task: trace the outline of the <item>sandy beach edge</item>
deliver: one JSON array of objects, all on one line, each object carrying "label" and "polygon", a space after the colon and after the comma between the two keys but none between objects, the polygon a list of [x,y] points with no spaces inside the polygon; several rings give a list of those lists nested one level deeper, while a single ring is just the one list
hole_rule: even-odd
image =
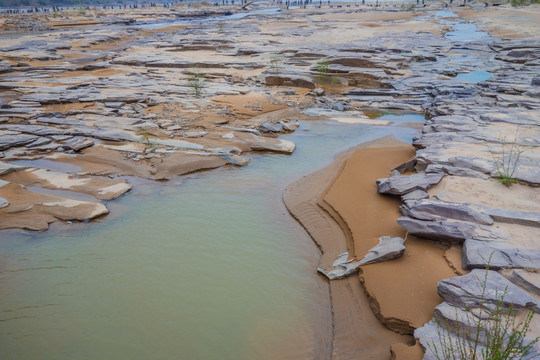
[{"label": "sandy beach edge", "polygon": [[[414,149],[408,144],[398,141],[391,135],[355,146],[336,156],[335,161],[327,167],[301,178],[286,189],[283,198],[286,206],[293,217],[305,228],[321,251],[320,267],[327,269],[341,253],[349,252],[349,258],[361,259],[369,248],[375,245],[379,236],[386,235],[407,237],[405,255],[397,260],[362,267],[359,274],[343,279],[330,281],[330,292],[333,320],[332,359],[355,358],[361,355],[363,359],[422,359],[423,351],[410,335],[415,328],[424,324],[432,315],[433,309],[440,301],[436,291],[436,284],[441,278],[454,276],[453,270],[446,256],[448,250],[438,244],[405,236],[405,231],[397,225],[399,199],[377,195],[375,180],[386,175],[393,167],[414,158]],[[354,191],[352,187],[363,187],[363,193]],[[407,293],[406,287],[412,288],[411,293]],[[340,200],[336,193],[344,194]],[[395,275],[396,271],[404,274]],[[364,214],[361,207],[366,209]]]},{"label": "sandy beach edge", "polygon": [[[353,246],[351,232],[344,221],[335,221],[340,219],[338,212],[329,213],[330,207],[324,208],[320,206],[320,199],[340,174],[348,158],[357,151],[383,147],[404,146],[405,144],[395,140],[392,136],[388,136],[358,145],[337,155],[333,163],[322,169],[303,177],[288,187],[283,196],[284,202],[291,215],[302,225],[322,252],[320,263],[322,267],[329,266],[339,254],[348,251]],[[410,344],[414,343],[413,339],[409,336],[400,335],[384,327],[371,310],[369,300],[364,291],[358,277],[353,276],[345,279],[330,281],[331,298],[333,321],[332,358],[351,358],[362,354],[363,359],[390,359],[390,347],[395,344]]]}]

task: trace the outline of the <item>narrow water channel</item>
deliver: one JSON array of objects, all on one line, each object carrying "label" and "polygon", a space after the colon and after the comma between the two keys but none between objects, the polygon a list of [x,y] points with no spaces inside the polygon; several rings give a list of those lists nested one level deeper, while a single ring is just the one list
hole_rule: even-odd
[{"label": "narrow water channel", "polygon": [[[44,233],[14,231],[0,232],[0,351],[2,360],[49,359],[182,359],[186,360],[205,359],[255,360],[262,359],[326,359],[330,314],[327,283],[316,275],[319,252],[302,228],[287,213],[281,199],[285,187],[297,179],[330,163],[336,153],[357,144],[390,134],[408,143],[417,131],[403,126],[372,126],[318,120],[301,122],[301,127],[294,133],[283,137],[297,143],[297,151],[291,156],[271,154],[253,154],[251,164],[244,168],[225,168],[197,174],[165,183],[136,182],[133,192],[108,204],[113,212],[104,219],[88,224],[59,225]],[[409,116],[407,120],[423,121],[422,116]]]}]

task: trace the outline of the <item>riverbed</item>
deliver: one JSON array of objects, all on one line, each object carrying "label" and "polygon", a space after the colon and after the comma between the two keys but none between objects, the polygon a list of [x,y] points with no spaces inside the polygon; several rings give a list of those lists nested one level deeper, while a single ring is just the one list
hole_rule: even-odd
[{"label": "riverbed", "polygon": [[[108,217],[89,223],[56,225],[44,233],[21,232],[2,232],[0,246],[0,277],[2,321],[0,325],[0,341],[5,359],[53,358],[58,359],[88,358],[173,359],[300,359],[327,358],[330,351],[331,325],[328,283],[316,274],[320,253],[309,237],[288,213],[280,199],[285,187],[297,179],[330,163],[335,154],[359,143],[392,134],[401,141],[409,142],[418,131],[408,127],[350,124],[329,120],[302,121],[297,132],[283,137],[298,144],[294,155],[265,154],[252,156],[250,165],[242,169],[224,168],[190,175],[163,183],[130,179],[135,184],[132,193],[108,204],[112,210]],[[407,122],[424,120],[421,116],[409,114],[403,117]],[[395,122],[400,116],[386,115]]]}]

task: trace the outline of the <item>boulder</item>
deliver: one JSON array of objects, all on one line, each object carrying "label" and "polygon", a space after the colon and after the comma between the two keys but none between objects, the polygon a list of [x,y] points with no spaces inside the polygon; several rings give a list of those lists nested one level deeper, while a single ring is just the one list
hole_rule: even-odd
[{"label": "boulder", "polygon": [[421,190],[425,191],[433,185],[438,184],[444,176],[444,174],[417,174],[413,175],[405,175],[395,176],[388,178],[383,178],[376,181],[379,193],[395,195],[403,195],[415,190]]},{"label": "boulder", "polygon": [[[15,171],[21,170],[27,168],[24,166],[18,165],[0,161],[0,175],[2,175]],[[0,187],[6,184],[0,184]]]},{"label": "boulder", "polygon": [[490,216],[474,209],[465,204],[455,203],[431,199],[425,199],[417,202],[412,206],[408,212],[409,216],[421,220],[425,220],[432,221],[441,218],[452,219],[478,223],[486,225],[492,225],[494,222]]},{"label": "boulder", "polygon": [[329,280],[342,279],[354,274],[356,274],[359,270],[360,262],[354,262],[353,259],[348,259],[349,254],[346,252],[339,255],[330,268],[326,270],[320,267],[316,270],[326,276]]},{"label": "boulder", "polygon": [[406,216],[402,216],[397,220],[398,224],[407,230],[411,235],[436,240],[455,242],[462,242],[467,239],[470,239],[477,235],[477,230],[479,225],[475,225],[471,223],[453,220],[447,220],[427,221],[414,219]]},{"label": "boulder", "polygon": [[273,124],[266,122],[259,125],[258,130],[262,133],[279,133],[283,131],[283,125],[279,124]]},{"label": "boulder", "polygon": [[521,268],[540,269],[540,250],[536,249],[517,248],[506,244],[503,242],[468,239],[464,242],[463,251],[463,267],[468,269],[473,268],[485,268],[488,264],[492,269],[509,268]]},{"label": "boulder", "polygon": [[536,271],[533,271],[522,269],[503,270],[502,274],[512,282],[517,285],[523,288],[527,291],[537,296],[540,296],[540,272]]},{"label": "boulder", "polygon": [[384,236],[379,238],[379,244],[369,250],[365,257],[361,261],[360,259],[359,265],[363,265],[391,260],[398,258],[402,256],[405,250],[404,239],[398,237],[394,237]]},{"label": "boulder", "polygon": [[493,310],[498,302],[505,308],[528,308],[537,312],[540,311],[540,301],[534,298],[525,291],[514,284],[497,272],[492,270],[474,269],[471,272],[465,275],[439,281],[438,287],[438,293],[444,300],[450,303],[463,308],[473,308],[481,306],[489,310]]},{"label": "boulder", "polygon": [[31,143],[37,140],[39,136],[31,135],[27,135],[22,134],[20,135],[8,135],[0,136],[0,150],[8,149],[12,147],[21,146]]},{"label": "boulder", "polygon": [[[414,337],[418,339],[424,351],[424,355],[423,360],[436,360],[439,358],[445,358],[442,353],[445,348],[457,349],[459,342],[467,341],[464,339],[460,339],[457,334],[463,334],[467,333],[473,336],[477,334],[477,328],[476,324],[478,320],[473,314],[447,302],[443,302],[435,308],[434,318],[422,327],[418,328],[414,331]],[[479,334],[481,343],[485,341],[486,336],[484,331]],[[482,348],[480,344],[479,348],[480,352]],[[440,356],[435,356],[436,352]],[[456,359],[461,359],[457,356]]]},{"label": "boulder", "polygon": [[[199,138],[203,137],[209,133],[206,131],[193,131],[191,132],[184,132],[183,136],[186,138]],[[167,129],[170,130],[170,128]]]},{"label": "boulder", "polygon": [[75,139],[63,145],[64,149],[74,150],[72,151],[77,152],[85,148],[90,147],[94,145],[94,141],[87,139],[84,138],[80,139]]},{"label": "boulder", "polygon": [[478,205],[473,206],[489,216],[496,221],[505,223],[516,224],[527,226],[540,227],[540,213],[534,212],[529,212],[510,209],[500,208],[494,208]]}]

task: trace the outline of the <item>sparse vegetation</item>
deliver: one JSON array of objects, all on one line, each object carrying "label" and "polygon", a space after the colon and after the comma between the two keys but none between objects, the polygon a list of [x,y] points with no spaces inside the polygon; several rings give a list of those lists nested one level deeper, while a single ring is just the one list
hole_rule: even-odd
[{"label": "sparse vegetation", "polygon": [[218,34],[223,34],[224,32],[224,28],[223,30],[224,23],[222,22],[219,23],[218,32],[217,30]]},{"label": "sparse vegetation", "polygon": [[322,85],[326,84],[328,80],[329,67],[330,61],[327,57],[323,59],[319,60],[316,65],[317,78],[317,82]]},{"label": "sparse vegetation", "polygon": [[192,89],[193,93],[198,97],[202,94],[202,92],[206,84],[205,83],[204,77],[197,68],[193,70],[187,81],[187,86]]},{"label": "sparse vegetation", "polygon": [[416,6],[415,4],[411,4],[407,6],[405,6],[405,3],[402,8],[403,11],[408,11],[406,12],[414,11],[414,10]]},{"label": "sparse vegetation", "polygon": [[496,151],[492,149],[490,151],[494,159],[494,163],[496,167],[497,180],[506,186],[510,186],[518,181],[513,177],[522,154],[527,150],[524,147],[519,145],[520,138],[518,136],[519,127],[516,131],[516,135],[513,140],[503,136],[499,136],[499,142],[501,145],[500,151]]},{"label": "sparse vegetation", "polygon": [[84,9],[82,0],[80,2],[79,0],[78,15],[85,15],[86,13],[85,9]]},{"label": "sparse vegetation", "polygon": [[140,142],[144,144],[149,146],[153,146],[153,145],[150,140],[148,131],[144,130],[143,130],[139,132],[140,138]]},{"label": "sparse vegetation", "polygon": [[540,3],[540,0],[511,0],[510,2],[512,6],[522,6],[532,4],[536,4]]},{"label": "sparse vegetation", "polygon": [[277,53],[273,55],[272,55],[270,59],[270,66],[272,74],[276,79],[276,82],[277,86],[283,85],[282,84],[282,79],[280,78],[281,72],[282,62],[283,60],[281,55]]},{"label": "sparse vegetation", "polygon": [[[511,306],[505,306],[504,300],[508,293],[508,287],[500,294],[496,294],[497,300],[495,304],[488,303],[486,289],[489,266],[487,266],[483,282],[479,284],[482,290],[481,303],[474,309],[465,309],[471,315],[467,316],[460,316],[456,307],[456,321],[451,323],[447,320],[442,320],[434,316],[437,324],[440,347],[433,343],[428,346],[438,360],[499,360],[522,359],[536,359],[540,358],[539,354],[534,354],[535,346],[540,338],[526,339],[534,313],[532,309],[522,318],[516,316],[518,310]],[[460,323],[459,319],[463,320],[466,317],[465,324]]]}]

